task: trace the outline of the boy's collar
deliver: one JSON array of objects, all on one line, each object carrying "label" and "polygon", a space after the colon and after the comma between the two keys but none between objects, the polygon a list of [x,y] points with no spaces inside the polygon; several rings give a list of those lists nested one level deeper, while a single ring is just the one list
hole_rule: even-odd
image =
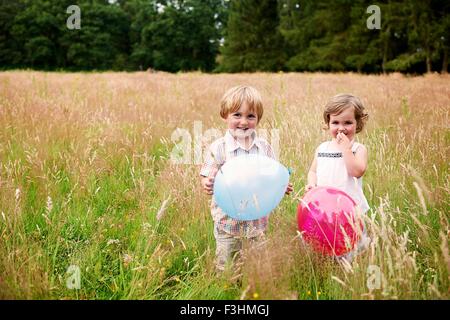
[{"label": "boy's collar", "polygon": [[[245,149],[232,135],[229,130],[226,131],[225,138],[225,146],[226,152],[232,152],[240,148],[245,150]],[[248,150],[249,150],[255,145],[260,149],[262,149],[262,147],[256,133],[256,131],[254,131],[251,136],[252,138],[252,142]]]}]

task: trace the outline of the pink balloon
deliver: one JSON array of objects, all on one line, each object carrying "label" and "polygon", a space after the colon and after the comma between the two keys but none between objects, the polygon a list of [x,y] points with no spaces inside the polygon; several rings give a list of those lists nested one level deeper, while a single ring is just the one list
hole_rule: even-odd
[{"label": "pink balloon", "polygon": [[317,187],[312,189],[304,195],[298,206],[297,213],[298,228],[306,242],[310,243],[314,249],[328,255],[340,256],[354,249],[360,238],[363,226],[362,222],[356,215],[356,203],[350,196],[343,191],[332,187]]}]

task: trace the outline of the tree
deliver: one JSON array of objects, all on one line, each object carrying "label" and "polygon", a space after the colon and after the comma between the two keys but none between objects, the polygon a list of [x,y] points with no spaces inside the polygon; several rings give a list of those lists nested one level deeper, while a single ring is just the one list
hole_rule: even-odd
[{"label": "tree", "polygon": [[381,9],[381,29],[370,30],[366,25],[368,7],[373,4],[371,0],[127,0],[80,0],[76,3],[81,9],[81,29],[70,30],[66,25],[69,14],[65,11],[74,2],[70,0],[0,0],[0,64],[2,68],[19,68],[81,70],[140,70],[151,68],[173,72],[193,70],[237,72],[286,70],[295,71],[330,71],[385,72],[396,71],[412,73],[438,71],[448,72],[448,54],[450,47],[450,2],[437,0],[381,0],[376,3]]},{"label": "tree", "polygon": [[24,4],[21,2],[12,1],[8,0],[0,0],[0,64],[3,68],[10,67],[16,67],[20,66],[23,60],[22,51],[21,53],[20,44],[16,40],[11,32],[14,24],[14,20],[18,13],[24,10]]},{"label": "tree", "polygon": [[329,1],[325,0],[311,1],[296,1],[284,0],[282,3],[282,11],[281,29],[289,48],[292,53],[286,64],[289,70],[296,71],[342,71],[346,69],[345,58],[350,53],[348,44],[346,43],[348,36],[348,30],[350,22],[351,2],[345,0]]},{"label": "tree", "polygon": [[254,71],[274,71],[282,69],[285,61],[285,55],[283,51],[283,39],[278,29],[279,23],[278,8],[277,1],[273,0],[264,0],[260,1],[252,0],[231,1],[225,33],[225,42],[222,50],[223,60],[219,70],[231,72]]},{"label": "tree", "polygon": [[61,31],[60,25],[64,23],[57,15],[59,10],[66,10],[62,6],[58,5],[56,1],[51,1],[37,0],[33,1],[27,0],[23,0],[19,3],[23,10],[19,11],[15,16],[10,30],[10,34],[13,38],[13,43],[20,44],[19,50],[20,54],[20,65],[41,69],[50,69],[59,65],[64,58],[58,41]]},{"label": "tree", "polygon": [[445,49],[447,45],[444,34],[448,33],[448,27],[445,32],[445,20],[448,15],[448,9],[449,5],[436,0],[409,0],[407,1],[388,2],[390,11],[388,11],[391,20],[388,25],[391,36],[391,48],[395,45],[397,49],[390,54],[390,58],[384,65],[386,71],[412,72],[417,73],[430,72],[434,69],[438,68],[442,51],[445,61]]},{"label": "tree", "polygon": [[66,54],[66,67],[70,69],[79,70],[90,70],[94,69],[101,70],[113,69],[120,70],[127,69],[127,62],[130,51],[128,38],[130,21],[129,18],[119,5],[108,4],[103,1],[86,1],[78,3],[81,10],[81,29],[70,30],[65,27],[59,40]]},{"label": "tree", "polygon": [[[436,34],[437,44],[436,46],[441,53],[442,57],[441,72],[446,74],[448,71],[448,63],[449,65],[448,56],[450,48],[450,38],[449,34],[450,26],[450,15],[443,15],[436,23]],[[444,12],[450,12],[448,9]]]},{"label": "tree", "polygon": [[142,70],[153,66],[152,53],[151,51],[146,49],[144,42],[142,41],[143,29],[149,24],[156,20],[157,16],[156,3],[155,1],[141,0],[130,0],[123,4],[123,8],[131,21],[129,33],[130,52],[130,56],[129,60],[131,69],[136,70]]},{"label": "tree", "polygon": [[[184,1],[157,1],[152,6],[142,5],[143,10],[132,25],[133,32],[140,33],[140,40],[134,37],[132,60],[144,68],[151,67],[160,70],[175,72],[181,70],[196,70],[211,71],[215,65],[215,58],[218,52],[219,43],[221,31],[217,26],[218,19],[222,4],[221,0],[186,0]],[[145,17],[152,17],[146,21]]]},{"label": "tree", "polygon": [[367,9],[370,4],[367,0],[358,0],[353,2],[350,11],[350,25],[347,33],[346,44],[348,48],[348,53],[345,58],[345,63],[346,69],[359,72],[366,72],[368,73],[381,71],[382,55],[382,44],[380,40],[381,31],[378,29],[369,29],[367,26],[367,21],[370,16],[371,12],[367,13]]}]

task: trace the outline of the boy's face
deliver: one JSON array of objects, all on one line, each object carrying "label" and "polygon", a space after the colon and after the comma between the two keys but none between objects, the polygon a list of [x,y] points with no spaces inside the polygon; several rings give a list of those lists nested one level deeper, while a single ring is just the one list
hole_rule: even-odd
[{"label": "boy's face", "polygon": [[336,115],[331,114],[329,124],[329,131],[332,137],[336,139],[336,135],[340,132],[344,133],[351,142],[355,136],[357,121],[356,123],[354,107],[349,107],[342,111],[340,114]]},{"label": "boy's face", "polygon": [[241,138],[249,137],[254,131],[258,123],[258,118],[257,114],[249,109],[248,105],[245,101],[236,112],[229,113],[226,119],[224,120],[227,124],[229,130],[234,137]]}]

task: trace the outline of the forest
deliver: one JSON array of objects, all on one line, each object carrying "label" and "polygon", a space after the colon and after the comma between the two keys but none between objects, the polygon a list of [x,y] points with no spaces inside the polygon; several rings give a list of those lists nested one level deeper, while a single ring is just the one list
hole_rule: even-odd
[{"label": "forest", "polygon": [[[363,0],[156,0],[79,0],[75,3],[71,0],[0,0],[0,69],[27,69],[57,71],[128,71],[151,70],[171,72],[197,71],[206,72],[347,72],[374,73],[398,72],[416,74],[431,72],[447,73],[450,29],[450,2],[433,0],[385,0],[376,2]],[[78,28],[71,27],[71,22],[78,17]],[[68,10],[75,5],[77,10]]]}]

